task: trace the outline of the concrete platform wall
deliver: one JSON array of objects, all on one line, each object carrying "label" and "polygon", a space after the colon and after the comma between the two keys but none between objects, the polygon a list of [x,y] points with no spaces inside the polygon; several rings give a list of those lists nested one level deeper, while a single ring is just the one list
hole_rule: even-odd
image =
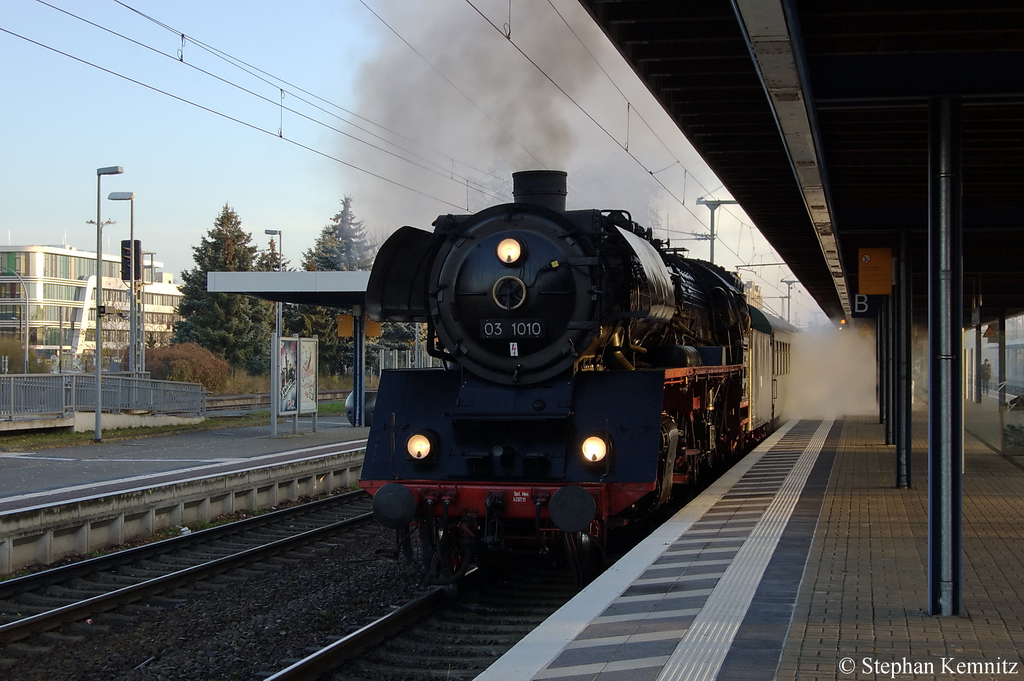
[{"label": "concrete platform wall", "polygon": [[364,451],[355,451],[237,472],[187,480],[163,486],[133,490],[125,493],[87,498],[53,506],[31,508],[0,515],[0,574],[7,574],[32,565],[45,565],[75,554],[85,555],[135,539],[150,536],[161,529],[212,520],[223,514],[274,507],[282,502],[354,485],[359,477]]}]

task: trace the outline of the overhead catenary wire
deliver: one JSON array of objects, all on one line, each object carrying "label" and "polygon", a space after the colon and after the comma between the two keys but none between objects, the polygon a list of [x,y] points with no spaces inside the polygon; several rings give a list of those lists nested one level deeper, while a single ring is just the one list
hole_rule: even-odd
[{"label": "overhead catenary wire", "polygon": [[[466,94],[449,78],[389,24],[363,0],[358,1],[389,30],[397,37],[424,62],[479,111],[542,168],[547,169],[546,165],[510,133],[506,130],[485,111],[470,97]],[[510,30],[506,38],[511,35]],[[510,10],[510,22],[511,20],[511,8]]]},{"label": "overhead catenary wire", "polygon": [[[283,131],[283,115],[286,111],[362,144],[444,178],[453,179],[450,171],[384,138],[351,123],[301,97],[295,97],[328,115],[339,119],[361,131],[399,148],[419,159],[434,166],[433,168],[411,160],[397,153],[378,146],[288,106],[284,106],[285,92],[292,93],[263,78],[258,78],[279,91],[279,99],[275,100],[184,60],[183,50],[172,56],[159,49],[118,32],[42,0],[36,2],[161,56],[177,61],[200,73],[267,103],[280,107],[281,117],[279,129]],[[459,184],[472,182],[477,191],[496,200],[503,200],[503,197],[493,194],[491,190],[468,178],[460,175],[456,177]],[[179,35],[177,31],[143,14],[148,19]],[[181,34],[183,48],[186,41],[195,42],[184,33]],[[115,0],[119,4],[133,11],[137,11]],[[287,85],[285,80],[274,78]]]},{"label": "overhead catenary wire", "polygon": [[[670,196],[685,210],[699,221],[701,220],[686,203],[662,182],[646,164],[627,148],[629,146],[620,141],[588,111],[581,105],[542,67],[521,48],[514,41],[510,36],[505,36],[512,47],[524,58],[570,102],[616,145],[642,168]],[[468,5],[486,22],[497,32],[506,35],[487,15],[474,4],[473,0],[465,0]],[[630,101],[598,62],[598,65],[619,92],[632,107]],[[668,147],[641,115],[640,118],[644,123],[668,150]],[[723,243],[726,249],[742,260],[742,257],[727,244]],[[554,10],[568,27],[568,23],[558,10],[551,5]],[[583,46],[594,61],[598,61],[585,45]],[[570,28],[577,40],[582,44],[583,42],[575,32]],[[674,159],[680,160],[669,150]]]},{"label": "overhead catenary wire", "polygon": [[[245,92],[270,104],[271,99],[199,67],[184,60],[184,47],[186,42],[191,42],[210,53],[279,90],[281,101],[272,102],[280,108],[281,116],[279,131],[283,130],[283,114],[285,110],[312,122],[350,138],[369,147],[393,156],[422,169],[440,176],[455,180],[454,173],[447,168],[442,168],[407,149],[400,147],[403,151],[434,165],[434,169],[425,166],[338,129],[293,108],[283,106],[284,89],[278,83],[282,83],[296,90],[303,92],[350,114],[356,115],[346,109],[321,98],[278,77],[194,38],[163,22],[130,6],[121,0],[114,1],[126,9],[139,15],[181,38],[183,48],[177,52],[177,60],[206,75]],[[625,146],[621,143],[562,88],[528,55],[516,45],[512,43],[516,50],[525,58],[567,98],[615,143],[640,165],[661,187],[692,215],[697,217],[685,203],[685,183],[683,198],[677,196],[633,153],[628,150],[628,140]],[[391,26],[376,12],[366,4],[365,0],[359,2],[441,77],[477,108],[487,115],[469,96],[460,89],[442,72],[428,60],[397,31]],[[39,3],[66,14],[163,56],[170,56],[158,49],[135,40],[62,9],[49,4],[43,0],[35,0]],[[627,110],[635,109],[618,86],[557,9],[551,6],[599,67],[613,86],[627,102]],[[468,185],[472,184],[477,191],[496,200],[504,200],[504,197],[497,196],[488,189],[466,177],[458,176],[457,181],[464,182]],[[676,163],[682,164],[661,137],[656,134],[643,116],[637,111],[636,114],[644,124],[657,138],[676,161]],[[489,120],[513,140],[542,166],[544,165],[495,121],[488,116]],[[394,144],[393,142],[355,125],[349,121],[342,120],[346,123],[365,133],[375,137],[389,144]],[[499,30],[471,1],[467,0],[468,4],[490,24],[495,30]],[[337,116],[301,97],[295,96],[300,100],[329,115]],[[739,254],[728,245],[722,244],[739,259]],[[511,43],[511,36],[503,34]],[[377,124],[360,116],[375,126]],[[684,181],[687,173],[684,165]],[[383,126],[377,126],[387,130]]]},{"label": "overhead catenary wire", "polygon": [[[687,175],[692,175],[675,153],[671,147],[644,117],[635,105],[626,110],[637,116],[670,156],[674,159],[674,163],[660,170],[648,172],[653,176],[666,170],[677,164],[684,168],[682,199],[680,203],[691,215],[700,220],[685,204]],[[553,10],[602,72],[610,83],[624,100],[629,104],[630,100],[579,35],[552,0],[546,0]],[[706,187],[694,175],[693,179],[706,195],[713,192]],[[725,207],[725,212],[738,220],[743,221],[730,209]],[[726,244],[722,243],[727,249],[739,258],[739,254]],[[754,250],[757,256],[756,244]]]},{"label": "overhead catenary wire", "polygon": [[[287,80],[264,70],[244,60],[234,56],[192,36],[180,32],[183,42],[187,40],[203,50],[235,67],[253,77],[275,87],[285,84],[292,96],[330,115],[338,118],[360,131],[400,148],[421,158],[413,152],[398,145],[384,137],[363,128],[295,94],[300,92],[342,112],[376,127],[388,133],[478,173],[503,182],[507,179],[474,166],[461,160],[456,159],[443,152],[361,115],[336,103],[326,99]],[[118,4],[174,34],[179,36],[179,30],[119,0],[113,0]],[[459,176],[459,180],[467,179],[477,185],[472,179]]]},{"label": "overhead catenary wire", "polygon": [[[388,153],[416,166],[432,172],[437,172],[429,168],[425,168],[421,165],[399,155],[381,148],[368,142],[329,125],[291,107],[284,107],[283,102],[276,98],[272,99],[253,92],[241,86],[214,74],[207,72],[193,64],[188,64],[184,57],[185,42],[191,42],[202,49],[207,51],[230,63],[235,65],[247,73],[256,77],[260,77],[256,74],[261,73],[266,74],[266,78],[261,78],[262,81],[276,88],[275,95],[283,95],[286,91],[289,95],[298,92],[307,94],[311,97],[324,102],[330,106],[346,112],[348,114],[365,121],[372,125],[377,126],[391,134],[397,135],[410,142],[429,150],[433,153],[442,154],[442,152],[439,152],[419,143],[416,141],[405,137],[376,123],[343,108],[337,105],[315,95],[286,81],[261,70],[231,56],[226,53],[221,52],[215,48],[188,36],[184,33],[180,33],[171,27],[165,24],[161,24],[166,30],[174,33],[175,36],[180,36],[182,41],[182,48],[179,54],[171,56],[162,51],[143,44],[142,45],[147,48],[155,51],[163,56],[167,56],[175,58],[200,72],[205,73],[211,77],[216,78],[232,86],[247,92],[263,101],[271,102],[276,106],[280,107],[282,117],[280,129],[276,132],[264,129],[258,125],[252,124],[240,119],[223,113],[212,108],[201,105],[191,101],[186,98],[177,96],[153,86],[127,77],[99,66],[88,61],[79,59],[79,61],[94,67],[99,68],[113,74],[119,76],[165,95],[170,96],[174,98],[228,119],[245,125],[252,128],[268,134],[279,135],[288,142],[307,149],[323,156],[329,158],[352,168],[388,182],[396,186],[402,187],[409,190],[426,197],[440,201],[446,204],[460,208],[463,207],[433,195],[428,192],[420,191],[401,182],[398,182],[382,175],[370,171],[351,163],[335,157],[328,153],[322,152],[307,145],[302,144],[293,139],[286,139],[283,133],[284,122],[283,121],[283,113],[286,109],[293,114],[314,122],[327,128],[349,137],[360,143],[365,144],[384,153]],[[642,168],[664,189],[669,196],[683,207],[689,213],[700,221],[700,218],[686,205],[685,201],[687,190],[686,184],[688,179],[687,175],[691,174],[682,162],[660,136],[643,117],[637,109],[622,92],[622,91],[611,76],[609,76],[602,65],[601,69],[605,73],[611,83],[627,101],[627,118],[630,116],[636,116],[654,135],[669,152],[675,160],[667,166],[658,170],[651,170],[644,161],[639,158],[635,153],[629,150],[628,140],[625,146],[617,140],[609,131],[598,123],[597,120],[578,103],[545,72],[536,61],[532,59],[521,49],[513,43],[514,48],[537,69],[566,97],[582,112],[607,136],[621,148]],[[683,168],[684,173],[683,190],[683,196],[679,197],[660,180],[656,175],[678,164]],[[457,175],[454,167],[457,162],[466,167],[498,179],[503,179],[476,169],[471,166],[453,158],[450,158],[451,161],[450,168],[446,166],[441,173],[437,173],[447,178],[454,179],[458,176],[458,180],[466,185],[468,190],[470,184],[474,185],[474,188],[489,196],[495,196],[489,193],[485,188],[476,186],[477,184],[473,179]],[[381,18],[362,0],[360,0],[363,5],[383,23],[400,39],[422,59],[429,65],[430,63],[423,55],[416,51],[409,43]],[[362,132],[369,135],[373,136],[390,145],[395,143],[364,128],[354,124],[350,121],[345,120],[346,125],[351,125]],[[338,117],[337,115],[317,105],[306,98],[295,95],[295,99],[299,100],[324,112],[331,116]],[[115,0],[122,6],[131,11],[139,14],[156,23],[160,24],[160,22],[139,12],[125,3],[119,0]],[[723,243],[723,246],[739,259],[744,260],[730,245]],[[440,77],[451,83],[451,80],[444,75],[439,69],[431,65]],[[561,18],[563,22],[572,30],[572,28],[558,10],[552,6]],[[484,16],[472,3],[467,0],[470,5],[479,15]],[[692,179],[697,182],[697,186],[704,187],[696,176]],[[435,165],[434,162],[417,155],[427,163]],[[472,100],[467,94],[460,92],[468,101],[472,102]],[[577,34],[576,38],[586,49],[586,46]],[[738,249],[742,243],[742,233],[737,247]],[[488,20],[489,23],[498,31],[498,27]],[[512,44],[511,35],[505,36]],[[416,154],[410,150],[403,149],[407,153]],[[517,144],[529,153],[518,141]],[[277,83],[282,83],[288,87],[282,87]],[[754,248],[756,257],[757,248],[755,243]],[[120,36],[127,40],[133,39],[122,36]],[[597,62],[597,60],[591,53],[591,57]],[[49,6],[48,3],[42,2],[42,4]],[[66,56],[71,56],[64,53],[60,53]],[[538,159],[537,163],[543,166]],[[273,82],[267,78],[274,80],[278,82]],[[104,30],[110,30],[99,26]],[[394,145],[400,148],[403,148],[399,145]],[[741,223],[741,230],[744,225]],[[120,35],[112,31],[115,35]],[[140,45],[137,41],[132,41]],[[589,47],[586,51],[590,52]],[[71,58],[78,59],[76,56]],[[532,154],[529,155],[536,159]],[[577,33],[573,30],[574,35]],[[725,212],[732,214],[730,211]],[[47,46],[37,43],[45,47]],[[753,240],[753,235],[750,236]],[[19,35],[17,37],[24,37]],[[59,50],[53,50],[59,52]]]},{"label": "overhead catenary wire", "polygon": [[[40,42],[0,26],[0,31],[60,55],[176,100],[254,130],[278,138],[278,132],[262,128],[256,125],[148,84]],[[289,138],[282,135],[280,139],[301,148],[393,185],[461,210],[462,206],[373,172],[352,163]]]}]

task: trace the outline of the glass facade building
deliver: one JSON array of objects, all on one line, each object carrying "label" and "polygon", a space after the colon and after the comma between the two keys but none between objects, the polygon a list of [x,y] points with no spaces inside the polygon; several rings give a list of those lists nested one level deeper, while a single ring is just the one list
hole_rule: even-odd
[{"label": "glass facade building", "polygon": [[[23,343],[26,323],[28,328],[29,356],[49,361],[52,371],[88,371],[95,365],[95,321],[96,253],[65,246],[0,246],[0,337]],[[104,366],[114,370],[123,370],[122,359],[129,343],[129,299],[127,283],[120,279],[120,256],[104,254],[102,268],[105,315],[103,325]],[[144,343],[147,348],[169,344],[181,295],[171,276],[157,271],[162,265],[146,257],[144,272]]]}]

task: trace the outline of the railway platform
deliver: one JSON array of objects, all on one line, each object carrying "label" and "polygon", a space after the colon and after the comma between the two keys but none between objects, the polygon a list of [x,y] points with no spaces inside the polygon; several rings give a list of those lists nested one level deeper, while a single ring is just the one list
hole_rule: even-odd
[{"label": "railway platform", "polygon": [[243,427],[150,436],[141,431],[139,437],[28,451],[0,451],[0,513],[15,511],[26,507],[65,502],[87,496],[116,493],[147,486],[156,486],[199,476],[213,475],[312,455],[319,451],[335,447],[340,443],[365,439],[368,428],[351,426],[344,415],[319,419],[318,432],[312,433],[310,419],[300,419],[298,434],[291,434],[291,424],[279,424],[277,439],[271,438],[269,425]]},{"label": "railway platform", "polygon": [[1024,583],[1024,464],[969,434],[965,434],[963,617],[940,617],[927,615],[927,468],[926,413],[916,413],[912,489],[895,489],[895,448],[886,444],[877,417],[852,417],[841,421],[791,421],[480,676],[480,681],[542,680],[589,681],[887,679],[1011,679],[1024,677]]}]

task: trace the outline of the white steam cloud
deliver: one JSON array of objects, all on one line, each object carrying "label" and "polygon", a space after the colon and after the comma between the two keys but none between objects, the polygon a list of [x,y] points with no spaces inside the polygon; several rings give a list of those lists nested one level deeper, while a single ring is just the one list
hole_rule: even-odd
[{"label": "white steam cloud", "polygon": [[792,349],[792,368],[787,396],[786,418],[820,419],[839,418],[844,416],[877,414],[875,340],[873,335],[859,333],[851,329],[800,334],[794,342]]}]

